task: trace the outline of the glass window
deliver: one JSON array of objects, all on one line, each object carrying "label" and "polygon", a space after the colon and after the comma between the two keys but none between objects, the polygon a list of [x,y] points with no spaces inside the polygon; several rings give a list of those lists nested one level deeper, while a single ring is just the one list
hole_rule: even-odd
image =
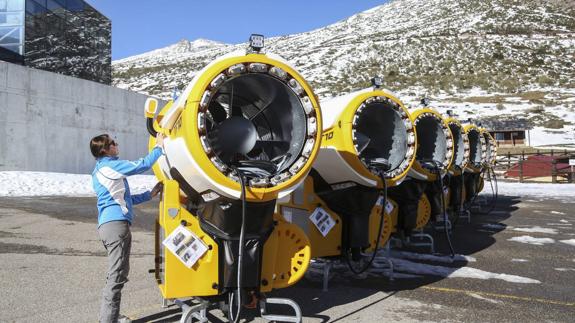
[{"label": "glass window", "polygon": [[20,27],[0,27],[0,44],[20,44],[21,42],[21,34],[22,28]]},{"label": "glass window", "polygon": [[22,0],[0,0],[0,12],[4,12],[9,11],[7,12],[16,11],[23,11],[24,9],[24,1]]},{"label": "glass window", "polygon": [[[35,15],[42,14],[46,12],[46,7],[40,4],[36,1],[32,0],[26,0],[26,12],[30,14]],[[45,5],[45,0],[44,3]]]},{"label": "glass window", "polygon": [[19,26],[23,25],[22,13],[10,13],[0,12],[0,26]]},{"label": "glass window", "polygon": [[19,54],[22,55],[23,55],[22,50],[22,46],[18,45],[0,45],[0,47],[1,47]]},{"label": "glass window", "polygon": [[67,9],[74,12],[83,11],[85,7],[85,5],[84,1],[80,0],[67,0]]},{"label": "glass window", "polygon": [[53,11],[57,11],[57,10],[62,8],[61,4],[53,0],[47,0],[47,6],[46,4],[47,9]]}]

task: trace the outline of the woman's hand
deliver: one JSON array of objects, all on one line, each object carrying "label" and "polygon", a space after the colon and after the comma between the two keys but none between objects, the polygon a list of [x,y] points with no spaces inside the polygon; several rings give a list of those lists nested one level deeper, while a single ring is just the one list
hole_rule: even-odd
[{"label": "woman's hand", "polygon": [[164,135],[162,133],[158,133],[156,137],[156,146],[162,148],[163,150],[164,146]]},{"label": "woman's hand", "polygon": [[153,198],[161,192],[162,192],[163,188],[163,183],[161,182],[157,182],[153,188],[152,187],[151,193],[151,197]]}]

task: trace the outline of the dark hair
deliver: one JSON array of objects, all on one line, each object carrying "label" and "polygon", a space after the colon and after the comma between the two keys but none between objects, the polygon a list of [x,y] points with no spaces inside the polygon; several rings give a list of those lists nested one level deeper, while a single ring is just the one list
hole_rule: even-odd
[{"label": "dark hair", "polygon": [[97,159],[102,157],[106,155],[106,154],[105,150],[109,149],[110,145],[115,144],[114,140],[107,134],[102,134],[91,139],[90,144],[90,149],[93,156]]}]

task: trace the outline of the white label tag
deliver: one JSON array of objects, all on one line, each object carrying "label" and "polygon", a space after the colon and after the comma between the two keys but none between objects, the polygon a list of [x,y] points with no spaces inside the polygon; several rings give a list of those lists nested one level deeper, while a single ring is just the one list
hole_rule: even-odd
[{"label": "white label tag", "polygon": [[389,201],[386,201],[386,204],[385,211],[387,214],[391,214],[394,208],[393,204]]},{"label": "white label tag", "polygon": [[321,234],[325,237],[336,224],[333,218],[322,208],[318,206],[314,211],[309,217],[310,221],[314,224]]},{"label": "white label tag", "polygon": [[190,268],[207,252],[208,248],[201,239],[200,239],[192,232],[183,226],[179,226],[161,243],[170,251],[189,268]]},{"label": "white label tag", "polygon": [[[386,200],[385,211],[385,213],[389,214],[393,211],[394,207],[392,203],[388,200]],[[382,206],[383,204],[383,196],[380,196],[377,201],[376,204],[378,206]]]}]

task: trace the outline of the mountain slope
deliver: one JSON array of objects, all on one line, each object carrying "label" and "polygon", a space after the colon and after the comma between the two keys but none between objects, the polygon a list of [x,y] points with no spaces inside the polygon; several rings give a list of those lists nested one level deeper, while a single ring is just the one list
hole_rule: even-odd
[{"label": "mountain slope", "polygon": [[[281,55],[294,64],[312,84],[321,97],[331,96],[366,86],[369,79],[375,74],[384,75],[388,87],[397,90],[415,86],[424,87],[432,93],[441,90],[452,92],[478,87],[487,91],[510,92],[541,87],[570,87],[575,68],[572,62],[575,57],[575,13],[573,1],[522,1],[500,0],[483,1],[429,0],[397,0],[358,14],[327,27],[304,33],[267,39],[267,50]],[[196,72],[216,57],[234,50],[245,48],[246,44],[232,45],[199,40],[191,43],[184,41],[166,48],[114,62],[114,85],[167,98],[174,87],[184,87]],[[202,42],[204,46],[193,46],[197,42]]]}]

